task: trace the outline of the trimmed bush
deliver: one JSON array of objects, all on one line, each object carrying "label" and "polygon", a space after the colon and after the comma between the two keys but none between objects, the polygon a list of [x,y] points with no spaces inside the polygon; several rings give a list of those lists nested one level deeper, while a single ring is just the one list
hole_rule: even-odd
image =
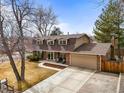
[{"label": "trimmed bush", "polygon": [[39,61],[41,58],[41,53],[37,51],[34,51],[32,55],[27,56],[27,59],[29,59],[29,61]]}]

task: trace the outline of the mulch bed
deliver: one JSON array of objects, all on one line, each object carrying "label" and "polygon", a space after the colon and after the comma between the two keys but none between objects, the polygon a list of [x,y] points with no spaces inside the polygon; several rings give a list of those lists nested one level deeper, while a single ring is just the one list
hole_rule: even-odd
[{"label": "mulch bed", "polygon": [[67,68],[65,67],[67,66],[56,65],[56,64],[44,63],[43,65],[50,67],[61,69]]}]

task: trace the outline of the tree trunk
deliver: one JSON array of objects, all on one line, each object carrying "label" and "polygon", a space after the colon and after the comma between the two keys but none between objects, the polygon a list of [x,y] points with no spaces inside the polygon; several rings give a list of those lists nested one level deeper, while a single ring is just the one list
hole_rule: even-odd
[{"label": "tree trunk", "polygon": [[20,44],[21,42],[21,49],[20,54],[21,52],[20,56],[21,54],[21,80],[24,81],[25,79],[25,52],[24,39],[23,31],[21,26],[21,22],[19,25],[20,32],[21,38]]},{"label": "tree trunk", "polygon": [[[24,11],[22,10],[21,9],[18,5],[16,1],[17,0],[11,0],[13,12],[16,19],[17,24],[19,28],[19,32],[20,40],[19,45],[20,43],[19,47],[19,51],[21,58],[21,80],[24,81],[25,79],[25,51],[24,38],[24,34],[22,24],[23,18],[24,14],[23,16]],[[18,13],[19,11],[19,15]],[[25,11],[26,11],[26,10],[25,9]],[[22,12],[23,12],[23,13],[22,14]],[[20,47],[21,47],[21,48],[20,49]]]},{"label": "tree trunk", "polygon": [[120,44],[118,44],[118,58],[121,59],[121,55],[120,48]]},{"label": "tree trunk", "polygon": [[11,54],[8,49],[6,52],[9,58],[11,66],[12,66],[14,74],[15,74],[17,81],[21,81],[21,78],[15,64]]},{"label": "tree trunk", "polygon": [[21,57],[21,80],[24,81],[25,79],[25,51],[23,49]]},{"label": "tree trunk", "polygon": [[5,51],[10,61],[10,65],[11,65],[14,73],[18,82],[19,80],[20,82],[21,78],[18,71],[14,62],[14,60],[12,56],[11,51],[10,51],[8,46],[6,42],[6,38],[5,40],[6,37],[4,37],[3,26],[3,20],[5,19],[2,19],[1,10],[0,13],[0,33],[2,41],[4,48]]}]

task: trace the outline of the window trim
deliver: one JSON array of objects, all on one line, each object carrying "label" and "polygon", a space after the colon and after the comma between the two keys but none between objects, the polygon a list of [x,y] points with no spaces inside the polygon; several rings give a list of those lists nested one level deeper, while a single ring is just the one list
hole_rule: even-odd
[{"label": "window trim", "polygon": [[[63,45],[67,45],[67,40],[68,39],[60,39],[59,41],[59,45]],[[64,42],[65,40],[66,44],[63,43],[63,40]],[[60,43],[61,41],[62,43]]]},{"label": "window trim", "polygon": [[[54,45],[54,40],[47,40],[47,45]],[[52,44],[48,42],[53,42],[53,44]]]},{"label": "window trim", "polygon": [[43,44],[43,40],[37,39],[36,41],[38,45],[42,45]]}]

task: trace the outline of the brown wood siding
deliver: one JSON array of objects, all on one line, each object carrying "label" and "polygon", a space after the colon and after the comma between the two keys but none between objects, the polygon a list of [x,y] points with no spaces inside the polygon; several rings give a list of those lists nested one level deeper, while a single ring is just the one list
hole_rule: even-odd
[{"label": "brown wood siding", "polygon": [[48,53],[44,51],[43,52],[43,60],[46,60],[48,56]]},{"label": "brown wood siding", "polygon": [[83,44],[88,43],[90,42],[89,38],[85,36],[83,36],[81,37],[76,39],[75,48],[77,48]]},{"label": "brown wood siding", "polygon": [[73,50],[75,46],[76,39],[75,38],[71,38],[67,40],[67,45],[59,45],[57,38],[55,41],[54,39],[54,45],[49,45],[47,44],[47,40],[43,40],[43,44],[39,45],[41,47],[39,48],[43,50],[54,51],[73,51]]}]

